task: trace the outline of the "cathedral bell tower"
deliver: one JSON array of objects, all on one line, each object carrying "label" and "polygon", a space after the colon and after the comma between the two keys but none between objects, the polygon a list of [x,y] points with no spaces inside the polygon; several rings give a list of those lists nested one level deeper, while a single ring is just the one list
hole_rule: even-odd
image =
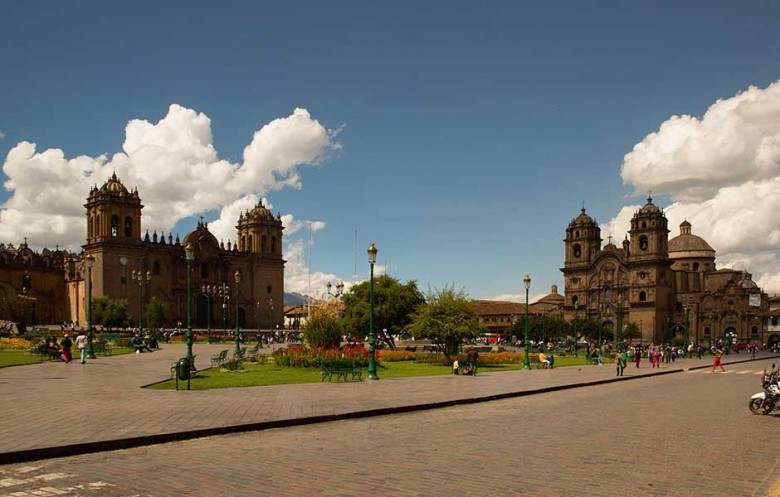
[{"label": "cathedral bell tower", "polygon": [[139,244],[141,239],[141,215],[142,205],[137,190],[131,192],[119,181],[115,173],[101,188],[93,187],[84,206],[87,210],[87,241],[85,249],[97,244],[106,243]]},{"label": "cathedral bell tower", "polygon": [[601,251],[601,245],[600,228],[593,218],[587,215],[583,205],[580,215],[571,221],[566,229],[565,248],[565,264],[562,270],[565,277],[565,307],[568,318],[574,317],[586,309],[587,302],[588,272],[593,262]]},{"label": "cathedral bell tower", "polygon": [[274,217],[272,213],[265,207],[261,200],[251,211],[241,214],[237,225],[239,252],[247,252],[259,255],[265,258],[282,258],[282,234],[283,228],[280,216]]}]

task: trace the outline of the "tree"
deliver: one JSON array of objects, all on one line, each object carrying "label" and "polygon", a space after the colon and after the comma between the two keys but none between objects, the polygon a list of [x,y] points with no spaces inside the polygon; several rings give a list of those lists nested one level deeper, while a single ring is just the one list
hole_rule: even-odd
[{"label": "tree", "polygon": [[[416,281],[411,280],[402,285],[397,279],[387,275],[380,275],[374,279],[374,328],[375,336],[393,350],[395,346],[392,336],[401,334],[406,327],[411,321],[411,315],[425,300],[422,294],[417,287]],[[370,282],[366,281],[353,286],[341,299],[344,305],[343,324],[343,332],[358,341],[362,341],[369,333],[369,316],[370,308],[369,304]]]},{"label": "tree", "polygon": [[92,299],[92,323],[103,326],[110,331],[113,327],[124,327],[129,324],[129,320],[127,312],[127,301],[123,299],[113,299],[107,296],[97,297]]},{"label": "tree", "polygon": [[164,326],[168,316],[169,308],[168,304],[164,302],[156,296],[153,296],[146,308],[145,319],[147,328],[151,330],[156,330]]},{"label": "tree", "polygon": [[625,325],[625,326],[622,332],[621,337],[622,340],[632,340],[638,338],[641,342],[642,335],[641,331],[636,323],[630,322]]},{"label": "tree", "polygon": [[341,343],[342,332],[343,328],[340,316],[340,303],[333,302],[329,302],[312,309],[309,317],[304,327],[304,338],[310,347],[339,347]]},{"label": "tree", "polygon": [[459,347],[464,339],[472,339],[477,337],[486,330],[479,322],[474,307],[473,302],[466,297],[463,290],[455,291],[453,286],[449,286],[440,291],[434,289],[426,295],[427,302],[417,308],[407,328],[414,336],[431,339],[449,361],[459,351]]}]

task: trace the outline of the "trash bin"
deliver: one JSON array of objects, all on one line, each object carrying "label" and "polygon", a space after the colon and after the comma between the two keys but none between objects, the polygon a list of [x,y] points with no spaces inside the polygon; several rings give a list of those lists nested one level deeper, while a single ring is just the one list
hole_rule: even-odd
[{"label": "trash bin", "polygon": [[177,361],[176,368],[176,373],[179,380],[188,380],[190,376],[190,369],[189,360],[186,358],[182,358]]},{"label": "trash bin", "polygon": [[550,368],[553,368],[554,366],[554,359],[555,359],[553,354],[550,354],[548,357],[550,364]]}]

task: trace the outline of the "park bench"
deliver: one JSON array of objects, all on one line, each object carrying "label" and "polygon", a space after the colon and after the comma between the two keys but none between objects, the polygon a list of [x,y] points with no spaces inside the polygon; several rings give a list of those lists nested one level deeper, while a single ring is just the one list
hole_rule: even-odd
[{"label": "park bench", "polygon": [[345,381],[349,381],[350,377],[352,381],[362,381],[362,371],[361,367],[354,364],[353,362],[345,360],[333,360],[329,361],[322,361],[321,365],[322,375],[321,381],[323,381],[327,378],[330,382],[335,374],[337,381],[343,377]]},{"label": "park bench", "polygon": [[[196,355],[192,355],[190,362],[190,376],[194,376],[197,372],[197,368],[195,366],[195,360],[197,356],[197,353]],[[171,376],[172,379],[176,377],[176,366],[178,362],[177,360],[176,362],[172,363],[170,370]]]},{"label": "park bench", "polygon": [[226,361],[228,352],[228,349],[225,349],[220,352],[216,354],[211,357],[211,363],[212,367],[217,367],[219,366]]},{"label": "park bench", "polygon": [[[540,361],[539,360],[537,355],[534,359],[534,362],[532,362],[532,366],[537,369],[543,369],[547,368],[546,364],[545,364]],[[554,354],[548,354],[547,357],[550,363],[549,369],[550,368],[551,370],[554,366],[554,362],[555,358]]]}]

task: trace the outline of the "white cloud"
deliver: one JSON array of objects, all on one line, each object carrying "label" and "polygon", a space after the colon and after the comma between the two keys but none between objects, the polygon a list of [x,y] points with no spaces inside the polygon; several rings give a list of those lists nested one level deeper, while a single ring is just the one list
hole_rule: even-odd
[{"label": "white cloud", "polygon": [[[130,121],[125,128],[125,140],[121,151],[111,156],[67,158],[63,150],[51,149],[38,152],[34,143],[20,142],[10,150],[3,164],[3,170],[8,178],[3,187],[12,195],[0,208],[0,239],[14,243],[27,236],[34,247],[62,247],[77,251],[84,241],[86,230],[83,205],[92,186],[100,186],[115,172],[127,188],[138,188],[144,205],[143,228],[150,231],[169,232],[180,219],[215,210],[220,210],[219,218],[208,225],[218,240],[235,241],[235,226],[239,213],[253,208],[266,193],[288,187],[301,188],[302,184],[298,169],[303,165],[318,166],[341,146],[335,139],[336,131],[326,129],[304,109],[297,109],[289,116],[276,119],[260,128],[245,149],[242,164],[222,160],[214,147],[210,120],[205,114],[174,104],[157,124],[139,119]],[[290,275],[301,271],[293,265],[300,259],[294,258],[286,267]],[[312,231],[325,229],[325,222],[312,221]],[[286,218],[292,225],[294,218],[287,214]],[[286,236],[294,232],[297,228],[286,230]]]},{"label": "white cloud", "polygon": [[[706,240],[717,252],[717,266],[748,270],[755,275],[757,283],[770,293],[780,292],[780,262],[777,251],[780,241],[780,220],[775,213],[780,201],[780,82],[776,82],[763,89],[753,87],[731,98],[716,101],[700,119],[689,116],[674,116],[661,125],[658,132],[649,135],[623,158],[622,177],[625,183],[633,185],[638,192],[652,191],[654,196],[667,194],[673,202],[665,208],[672,237],[679,235],[679,224],[687,219],[692,225],[692,232]],[[640,206],[628,206],[601,228],[603,237],[613,234],[618,247],[630,225],[630,219]]]},{"label": "white cloud", "polygon": [[0,133],[0,139],[4,139],[6,136],[1,130]]}]

